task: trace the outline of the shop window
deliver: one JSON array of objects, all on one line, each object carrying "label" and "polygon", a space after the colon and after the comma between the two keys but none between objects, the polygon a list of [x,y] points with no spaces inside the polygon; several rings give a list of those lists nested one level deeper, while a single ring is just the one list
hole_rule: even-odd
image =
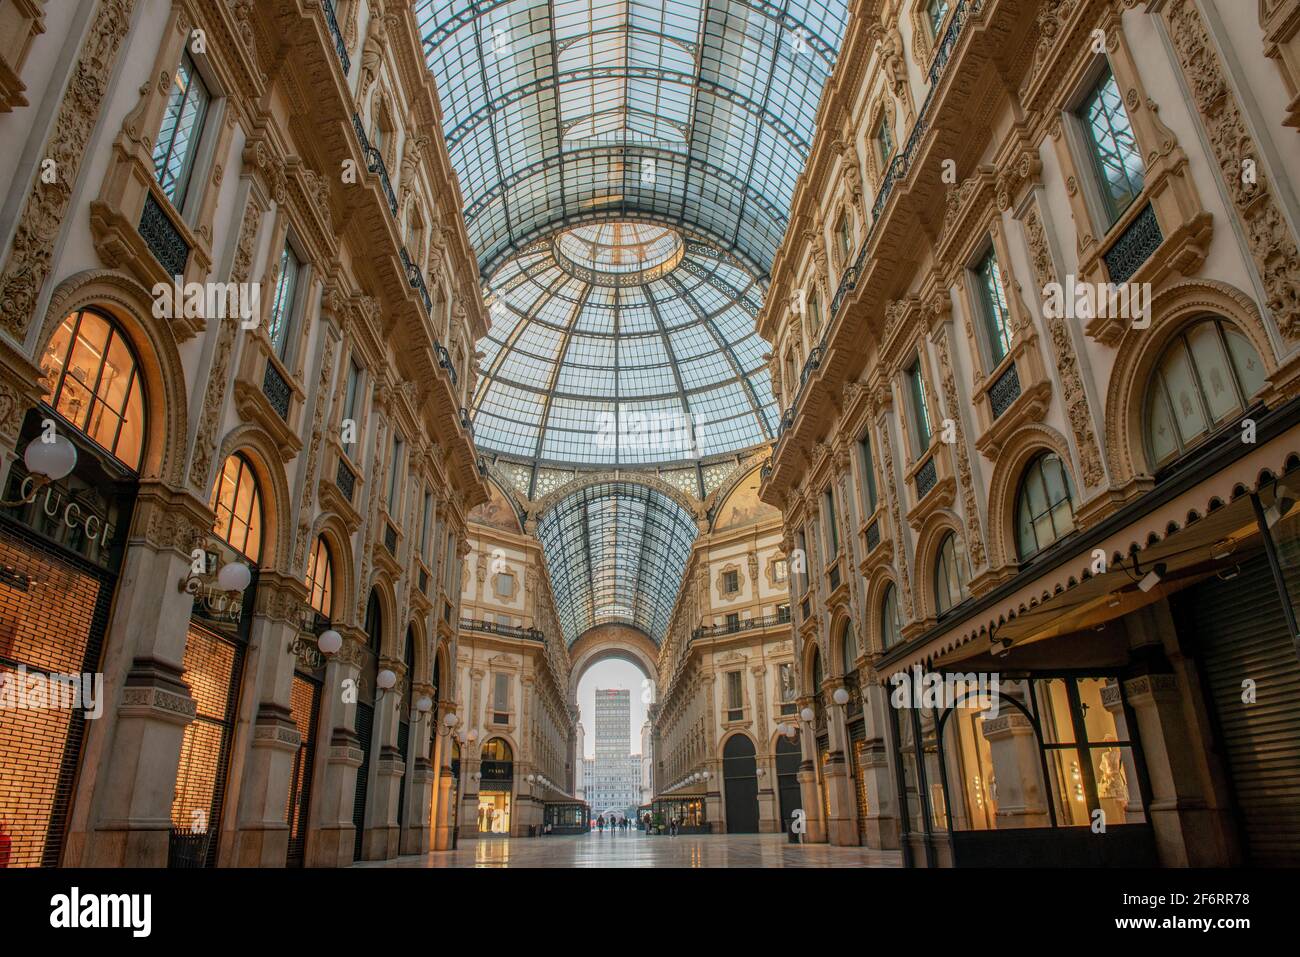
[{"label": "shop window", "polygon": [[936,560],[934,576],[935,601],[936,613],[942,615],[968,597],[968,571],[963,557],[958,548],[955,534],[950,532],[944,538],[939,548]]},{"label": "shop window", "polygon": [[209,504],[217,516],[212,531],[255,565],[259,561],[262,535],[262,515],[257,481],[249,462],[242,453],[237,452],[227,457],[217,481]]},{"label": "shop window", "polygon": [[481,753],[481,761],[497,761],[508,762],[512,761],[512,751],[509,745],[504,739],[498,737],[491,739],[484,744]]},{"label": "shop window", "polygon": [[182,210],[194,168],[195,159],[208,113],[211,97],[190,56],[186,50],[174,74],[168,102],[153,153],[154,172],[161,188],[177,210]]},{"label": "shop window", "polygon": [[1010,313],[1005,293],[1001,271],[995,250],[991,247],[975,266],[973,276],[976,287],[979,311],[983,322],[985,343],[989,353],[991,369],[997,366],[1010,350]]},{"label": "shop window", "polygon": [[302,263],[286,238],[279,262],[279,268],[269,326],[267,331],[275,354],[282,362],[286,359],[291,328],[295,312],[295,306]]},{"label": "shop window", "polygon": [[1071,485],[1062,460],[1055,452],[1047,452],[1036,457],[1025,470],[1016,501],[1017,548],[1021,559],[1025,561],[1075,528]]},{"label": "shop window", "polygon": [[104,314],[88,309],[69,314],[52,337],[41,363],[48,389],[42,400],[66,421],[131,470],[138,470],[142,456],[145,427],[145,398],[137,361],[128,341],[116,324]]},{"label": "shop window", "polygon": [[932,429],[920,359],[919,354],[905,372],[908,394],[909,414],[915,446],[914,455],[918,458],[929,446],[932,434]]},{"label": "shop window", "polygon": [[897,590],[893,584],[888,584],[885,589],[881,602],[881,635],[883,648],[887,649],[901,642],[901,627],[897,597]]},{"label": "shop window", "polygon": [[1148,455],[1154,470],[1183,455],[1207,435],[1240,416],[1254,395],[1265,385],[1265,374],[1260,358],[1245,336],[1225,320],[1214,318],[1196,322],[1182,332],[1168,345],[1151,378],[1145,407],[1145,429]]},{"label": "shop window", "polygon": [[332,562],[329,546],[323,536],[318,536],[314,544],[309,560],[307,578],[310,605],[326,620],[331,619],[333,594],[332,581]]},{"label": "shop window", "polygon": [[1097,187],[1107,214],[1107,226],[1112,225],[1143,190],[1144,166],[1120,92],[1112,72],[1108,65],[1077,111],[1077,116],[1083,128]]}]

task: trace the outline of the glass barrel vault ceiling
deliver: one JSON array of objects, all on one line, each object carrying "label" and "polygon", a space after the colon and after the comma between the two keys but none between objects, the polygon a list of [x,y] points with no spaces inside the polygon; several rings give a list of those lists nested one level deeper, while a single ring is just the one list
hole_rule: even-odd
[{"label": "glass barrel vault ceiling", "polygon": [[734,253],[763,278],[784,235],[794,186],[813,141],[818,104],[846,27],[846,0],[507,0],[415,0],[414,9],[443,108],[445,138],[464,193],[468,231],[486,277],[512,252],[579,219],[645,217],[680,227]]},{"label": "glass barrel vault ceiling", "polygon": [[570,644],[593,626],[617,622],[635,625],[659,644],[667,630],[681,580],[698,530],[693,518],[669,497],[644,485],[629,483],[605,483],[578,489],[539,517],[537,532],[546,559],[565,640]]},{"label": "glass barrel vault ceiling", "polygon": [[[793,191],[814,137],[817,107],[845,30],[847,3],[798,0],[415,0],[414,8],[443,108],[445,137],[464,192],[466,223],[487,287],[492,323],[473,406],[476,442],[501,454],[564,464],[639,465],[702,458],[758,444],[774,435],[776,414],[754,322],[763,299],[767,272],[785,232]],[[671,422],[693,423],[693,441]]]}]

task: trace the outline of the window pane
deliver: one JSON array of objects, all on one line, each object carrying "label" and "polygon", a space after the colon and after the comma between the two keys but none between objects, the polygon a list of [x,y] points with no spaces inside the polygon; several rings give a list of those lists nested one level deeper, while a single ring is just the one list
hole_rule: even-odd
[{"label": "window pane", "polygon": [[1080,112],[1098,176],[1100,188],[1113,223],[1143,188],[1144,167],[1118,87],[1108,68]]},{"label": "window pane", "polygon": [[163,191],[178,209],[183,206],[193,167],[193,163],[202,131],[210,97],[187,52],[183,57],[174,75],[168,102],[153,154],[155,175]]},{"label": "window pane", "polygon": [[1204,398],[1214,422],[1221,422],[1241,408],[1236,389],[1236,385],[1216,324],[1209,322],[1201,322],[1188,331],[1187,338]]},{"label": "window pane", "polygon": [[1176,424],[1183,444],[1188,444],[1209,429],[1201,403],[1200,392],[1184,346],[1179,342],[1171,350],[1160,370],[1172,405]]},{"label": "window pane", "polygon": [[995,366],[1010,350],[1008,329],[1010,320],[1008,307],[999,266],[995,252],[991,249],[979,265],[978,275],[988,341],[992,362]]},{"label": "window pane", "polygon": [[1265,375],[1263,365],[1249,340],[1235,328],[1222,323],[1222,328],[1227,342],[1233,365],[1243,394],[1247,401],[1262,389],[1265,382]]},{"label": "window pane", "polygon": [[1174,427],[1169,414],[1163,383],[1157,379],[1152,388],[1148,403],[1147,416],[1147,434],[1153,457],[1153,464],[1160,464],[1177,453],[1178,447]]}]

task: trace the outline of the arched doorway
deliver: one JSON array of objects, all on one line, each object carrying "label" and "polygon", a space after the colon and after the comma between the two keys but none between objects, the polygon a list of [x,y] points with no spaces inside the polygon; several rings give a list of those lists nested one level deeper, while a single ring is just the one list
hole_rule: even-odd
[{"label": "arched doorway", "polygon": [[477,830],[482,834],[496,836],[509,836],[511,827],[513,772],[513,752],[508,742],[499,736],[486,741],[481,752]]},{"label": "arched doorway", "polygon": [[736,734],[726,741],[723,753],[723,769],[725,800],[726,826],[727,833],[757,833],[759,817],[757,773],[754,744],[745,734]]},{"label": "arched doorway", "polygon": [[778,739],[775,749],[775,759],[782,832],[788,833],[796,811],[802,807],[800,787],[797,775],[802,758],[799,745],[792,739],[782,736]]}]

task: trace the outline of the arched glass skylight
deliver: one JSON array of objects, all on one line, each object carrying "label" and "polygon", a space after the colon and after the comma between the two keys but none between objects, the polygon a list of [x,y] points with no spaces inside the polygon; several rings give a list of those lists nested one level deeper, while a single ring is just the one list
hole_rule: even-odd
[{"label": "arched glass skylight", "polygon": [[748,271],[714,248],[659,225],[623,221],[577,227],[538,242],[506,262],[489,281],[490,334],[479,343],[481,376],[474,399],[475,438],[481,448],[543,462],[624,466],[694,460],[753,446],[775,437],[777,415],[764,356],[768,348],[754,330],[763,290]]},{"label": "arched glass skylight", "polygon": [[665,494],[641,484],[616,482],[588,486],[571,493],[539,517],[537,529],[553,588],[565,641],[570,644],[593,626],[615,623],[634,625],[660,644],[669,624],[677,589],[667,584],[681,581],[698,529],[691,515]]},{"label": "arched glass skylight", "polygon": [[598,219],[651,219],[706,238],[765,277],[785,231],[795,183],[811,149],[819,101],[846,29],[846,0],[416,0],[413,7],[443,108],[445,138],[464,193],[467,227],[485,276],[510,255],[565,226]]}]

